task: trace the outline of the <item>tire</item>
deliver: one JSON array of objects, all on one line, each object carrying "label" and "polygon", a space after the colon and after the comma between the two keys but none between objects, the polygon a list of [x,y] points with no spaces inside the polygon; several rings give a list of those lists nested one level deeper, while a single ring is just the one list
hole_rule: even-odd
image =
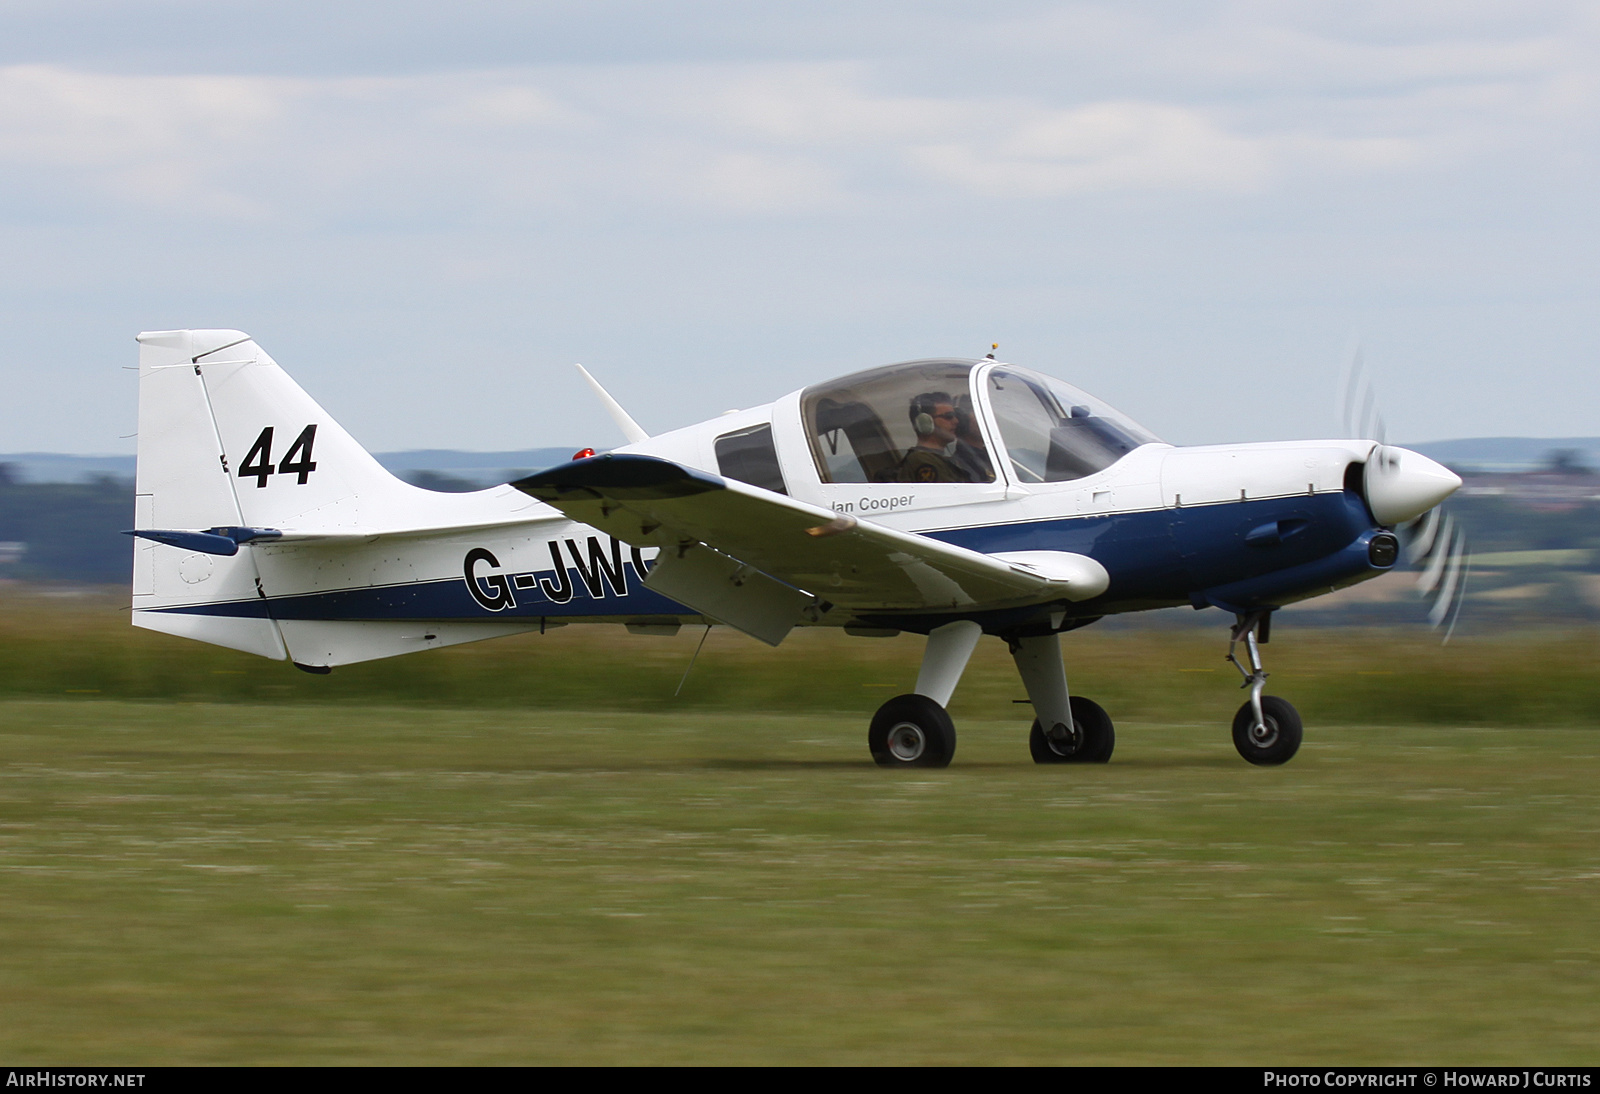
[{"label": "tire", "polygon": [[1251,703],[1247,702],[1240,708],[1233,722],[1232,734],[1236,749],[1243,758],[1254,765],[1271,766],[1284,764],[1295,755],[1302,741],[1302,722],[1296,709],[1284,699],[1273,696],[1263,696],[1261,701],[1266,733],[1258,735],[1254,731],[1255,716]]},{"label": "tire", "polygon": [[1098,704],[1088,699],[1074,695],[1069,700],[1074,726],[1069,740],[1060,741],[1047,737],[1038,718],[1033,722],[1029,739],[1030,752],[1035,763],[1107,763],[1111,757],[1115,743],[1114,726],[1107,712]]},{"label": "tire", "polygon": [[872,719],[868,741],[874,761],[883,767],[916,767],[929,768],[946,767],[951,761],[956,747],[956,736],[953,723],[945,709],[931,699],[916,693],[893,698],[881,706]]}]

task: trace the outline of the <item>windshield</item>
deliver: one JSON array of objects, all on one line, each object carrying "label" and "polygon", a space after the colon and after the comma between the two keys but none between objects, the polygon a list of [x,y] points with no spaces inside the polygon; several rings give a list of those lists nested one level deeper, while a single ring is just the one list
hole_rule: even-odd
[{"label": "windshield", "polygon": [[1013,469],[1022,483],[1067,482],[1101,471],[1138,446],[1158,440],[1153,435],[1102,402],[1061,381],[1009,366],[991,371],[988,383],[990,403]]}]

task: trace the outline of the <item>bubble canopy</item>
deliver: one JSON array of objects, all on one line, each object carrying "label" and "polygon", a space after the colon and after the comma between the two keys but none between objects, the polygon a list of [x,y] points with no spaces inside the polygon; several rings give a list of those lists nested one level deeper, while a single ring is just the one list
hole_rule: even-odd
[{"label": "bubble canopy", "polygon": [[1016,480],[1029,484],[1072,481],[1101,471],[1140,445],[1157,441],[1154,435],[1108,405],[1069,384],[1016,366],[975,359],[935,359],[906,362],[854,374],[805,389],[800,396],[801,416],[821,481],[825,483],[994,483],[998,452]]}]

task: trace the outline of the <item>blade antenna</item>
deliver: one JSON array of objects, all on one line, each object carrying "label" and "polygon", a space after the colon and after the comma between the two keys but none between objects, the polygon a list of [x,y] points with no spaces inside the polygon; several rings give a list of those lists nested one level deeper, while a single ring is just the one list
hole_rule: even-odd
[{"label": "blade antenna", "polygon": [[581,364],[574,365],[590,386],[630,444],[647,440],[650,436]]},{"label": "blade antenna", "polygon": [[712,625],[708,623],[705,629],[688,666],[685,671],[674,694],[674,698],[678,697],[692,670],[709,635]]}]

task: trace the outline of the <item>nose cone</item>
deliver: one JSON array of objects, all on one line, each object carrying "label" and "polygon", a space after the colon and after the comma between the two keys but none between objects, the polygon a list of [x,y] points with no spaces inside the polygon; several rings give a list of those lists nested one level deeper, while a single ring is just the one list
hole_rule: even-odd
[{"label": "nose cone", "polygon": [[1394,526],[1420,516],[1446,499],[1461,486],[1461,479],[1449,469],[1417,452],[1394,446],[1378,446],[1368,459],[1364,476],[1366,497],[1370,510],[1381,525]]}]

